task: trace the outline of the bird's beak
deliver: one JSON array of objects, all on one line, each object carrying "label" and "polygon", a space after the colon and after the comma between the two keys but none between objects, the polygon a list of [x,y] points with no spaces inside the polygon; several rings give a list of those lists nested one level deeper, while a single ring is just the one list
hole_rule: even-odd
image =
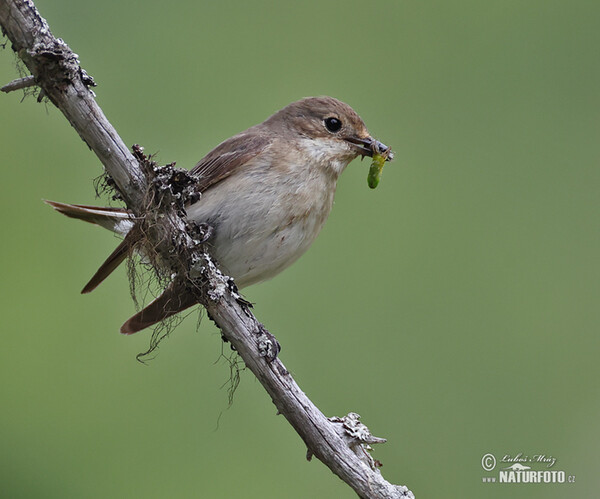
[{"label": "bird's beak", "polygon": [[390,147],[369,136],[368,138],[350,137],[346,139],[346,140],[358,148],[361,155],[371,157],[375,154],[386,156],[386,161],[390,161],[393,159],[394,155]]}]

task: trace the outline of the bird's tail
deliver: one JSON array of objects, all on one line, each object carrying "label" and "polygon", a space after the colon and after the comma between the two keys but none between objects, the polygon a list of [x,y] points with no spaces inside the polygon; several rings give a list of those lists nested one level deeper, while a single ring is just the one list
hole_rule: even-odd
[{"label": "bird's tail", "polygon": [[46,200],[43,200],[57,211],[71,218],[78,219],[101,226],[119,234],[125,236],[133,226],[134,222],[133,215],[130,211],[119,208],[99,207],[84,205],[69,204]]},{"label": "bird's tail", "polygon": [[196,304],[197,302],[187,290],[177,282],[172,282],[163,292],[160,296],[139,312],[126,321],[121,327],[120,332],[123,334],[129,335],[153,325],[167,318]]},{"label": "bird's tail", "polygon": [[[124,236],[123,240],[104,262],[83,289],[81,293],[88,293],[92,291],[118,267],[127,257],[136,242],[136,231],[131,231],[134,225],[133,213],[123,209],[69,204],[51,201],[44,201],[57,211],[69,217],[81,220],[101,226]],[[172,283],[159,297],[142,310],[126,321],[121,328],[122,334],[132,334],[148,327],[194,305],[196,301],[180,286]]]},{"label": "bird's tail", "polygon": [[51,206],[57,211],[69,217],[81,220],[98,225],[125,236],[125,238],[109,256],[86,285],[85,285],[81,293],[89,293],[94,289],[116,269],[126,258],[133,242],[127,235],[133,226],[133,215],[129,211],[118,208],[111,208],[69,204],[46,200],[45,202]]}]

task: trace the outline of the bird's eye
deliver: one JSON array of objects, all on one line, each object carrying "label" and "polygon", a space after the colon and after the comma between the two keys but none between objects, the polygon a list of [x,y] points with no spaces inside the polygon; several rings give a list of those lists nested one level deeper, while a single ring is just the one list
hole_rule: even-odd
[{"label": "bird's eye", "polygon": [[324,120],[325,125],[328,131],[334,133],[338,132],[341,128],[342,126],[342,122],[338,119],[334,117],[329,117]]}]

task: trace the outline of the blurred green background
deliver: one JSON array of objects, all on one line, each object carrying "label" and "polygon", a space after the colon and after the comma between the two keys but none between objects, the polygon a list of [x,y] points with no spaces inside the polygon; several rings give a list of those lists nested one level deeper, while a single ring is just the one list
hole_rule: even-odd
[{"label": "blurred green background", "polygon": [[[389,439],[374,452],[388,481],[408,485],[419,498],[447,497],[586,498],[597,496],[600,459],[599,264],[600,3],[592,1],[513,0],[491,1],[203,2],[37,0],[55,35],[65,39],[97,82],[98,101],[127,144],[140,143],[162,161],[190,167],[221,140],[260,121],[293,100],[310,95],[331,95],[346,101],[360,113],[374,135],[395,148],[397,160],[387,166],[377,191],[366,187],[368,161],[351,164],[340,181],[333,214],[313,247],[299,262],[272,281],[245,290],[257,314],[283,345],[281,358],[313,401],[329,416],[358,411],[374,434]],[[95,204],[92,179],[101,173],[101,166],[56,109],[19,94],[0,95],[1,192],[3,237],[1,261],[2,332],[0,347],[0,496],[9,498],[204,497],[352,498],[355,494],[316,460],[307,464],[303,444],[250,373],[244,372],[233,406],[228,409],[226,383],[230,375],[217,329],[206,318],[196,332],[198,313],[186,318],[146,367],[134,357],[149,346],[149,331],[123,338],[118,326],[134,311],[124,268],[88,297],[78,291],[117,242],[108,232],[60,217],[40,199]],[[526,485],[484,484],[481,461],[485,453],[554,456],[554,468],[576,476],[576,484]],[[18,76],[11,50],[0,51],[0,84]]]}]

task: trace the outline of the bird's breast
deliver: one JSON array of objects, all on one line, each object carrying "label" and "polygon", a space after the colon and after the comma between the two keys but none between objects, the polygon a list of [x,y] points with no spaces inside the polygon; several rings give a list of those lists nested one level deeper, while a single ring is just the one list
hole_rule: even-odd
[{"label": "bird's breast", "polygon": [[251,168],[235,174],[220,182],[206,192],[199,201],[188,209],[188,216],[195,221],[209,223],[215,228],[215,234],[211,242],[211,251],[223,270],[234,278],[238,286],[242,287],[271,278],[299,258],[310,246],[322,228],[331,210],[337,181],[321,170],[305,167],[297,170],[297,174],[285,174],[272,168]]}]

